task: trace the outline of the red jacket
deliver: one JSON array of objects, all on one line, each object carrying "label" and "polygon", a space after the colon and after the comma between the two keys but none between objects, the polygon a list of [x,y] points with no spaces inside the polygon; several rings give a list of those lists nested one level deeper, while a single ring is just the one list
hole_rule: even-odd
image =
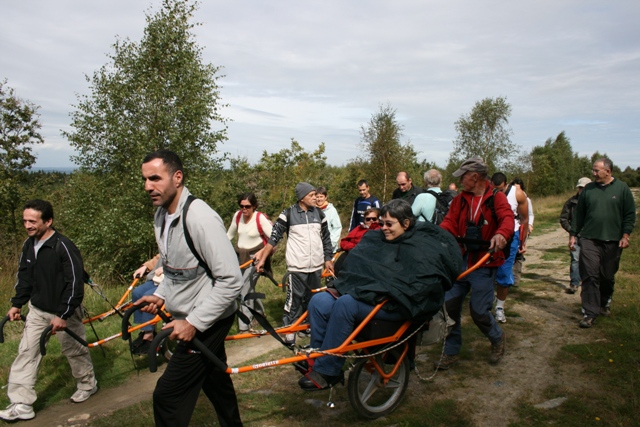
[{"label": "red jacket", "polygon": [[[484,225],[481,230],[482,239],[488,241],[496,234],[501,234],[508,241],[514,233],[514,215],[504,193],[498,191],[494,196],[492,184],[487,180],[486,190],[483,196],[480,212],[475,219],[484,218]],[[448,212],[440,226],[456,237],[465,237],[470,217],[473,193],[463,191],[453,199]],[[504,263],[504,256],[501,250],[492,255],[485,267],[498,267]],[[475,264],[481,257],[485,255],[486,251],[469,253],[468,262],[469,267]],[[466,248],[460,245],[464,256]],[[493,200],[493,210],[489,204]]]},{"label": "red jacket", "polygon": [[371,230],[379,229],[380,227],[378,222],[373,222],[369,228],[366,228],[361,225],[359,225],[349,232],[347,236],[341,240],[340,244],[340,248],[345,251],[348,251],[352,249],[357,245],[364,235],[366,233]]}]

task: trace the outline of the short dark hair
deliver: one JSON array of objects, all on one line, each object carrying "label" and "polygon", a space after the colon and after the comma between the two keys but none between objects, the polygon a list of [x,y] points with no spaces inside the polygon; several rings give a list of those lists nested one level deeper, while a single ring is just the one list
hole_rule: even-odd
[{"label": "short dark hair", "polygon": [[602,162],[604,167],[609,170],[612,171],[613,171],[613,164],[611,160],[609,158],[603,157],[604,158],[600,158],[595,161],[594,164],[598,162]]},{"label": "short dark hair", "polygon": [[502,172],[497,172],[492,175],[491,180],[492,184],[495,186],[502,185],[502,184],[507,182],[507,176]]},{"label": "short dark hair", "polygon": [[24,206],[23,210],[32,209],[41,212],[41,219],[44,221],[53,220],[54,216],[53,208],[51,203],[47,201],[39,199],[34,199],[26,202]]},{"label": "short dark hair", "polygon": [[410,220],[408,229],[412,228],[416,222],[416,218],[413,213],[410,204],[406,200],[400,199],[393,199],[385,204],[380,210],[380,216],[382,217],[388,214],[392,217],[398,219],[402,224],[406,219]]},{"label": "short dark hair", "polygon": [[512,185],[516,184],[519,185],[522,191],[526,191],[525,185],[522,179],[518,177],[517,177],[513,179],[511,183]]},{"label": "short dark hair", "polygon": [[374,207],[367,209],[364,213],[364,217],[365,217],[372,212],[376,214],[376,217],[379,217],[380,215],[380,209],[375,207]]},{"label": "short dark hair", "polygon": [[248,200],[251,205],[253,208],[257,208],[258,204],[257,198],[254,193],[250,192],[246,193],[243,193],[239,195],[237,201],[239,205],[244,200]]},{"label": "short dark hair", "polygon": [[357,186],[359,187],[363,185],[365,185],[369,186],[368,182],[366,181],[368,180],[362,179],[358,181]]},{"label": "short dark hair", "polygon": [[169,172],[172,176],[176,171],[181,171],[184,179],[184,171],[182,162],[179,156],[174,152],[166,149],[162,149],[150,153],[146,155],[143,161],[143,165],[144,164],[156,159],[161,159],[166,166]]},{"label": "short dark hair", "polygon": [[316,194],[321,194],[325,196],[326,198],[328,195],[328,193],[326,187],[322,186],[320,186],[316,188]]}]

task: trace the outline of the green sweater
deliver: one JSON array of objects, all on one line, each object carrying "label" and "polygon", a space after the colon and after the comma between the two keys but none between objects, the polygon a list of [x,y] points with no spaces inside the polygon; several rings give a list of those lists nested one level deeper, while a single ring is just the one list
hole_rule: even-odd
[{"label": "green sweater", "polygon": [[594,182],[587,185],[579,198],[576,210],[576,220],[572,222],[571,236],[579,235],[584,238],[607,241],[617,241],[621,239],[623,234],[631,234],[635,225],[636,209],[632,193],[627,185],[623,182],[615,178],[609,185],[601,185]]}]

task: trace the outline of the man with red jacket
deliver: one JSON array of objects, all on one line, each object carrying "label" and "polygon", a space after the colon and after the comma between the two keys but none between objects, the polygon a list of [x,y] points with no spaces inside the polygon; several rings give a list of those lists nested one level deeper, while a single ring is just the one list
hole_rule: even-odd
[{"label": "man with red jacket", "polygon": [[494,251],[490,259],[481,267],[454,283],[453,287],[445,293],[445,304],[448,314],[456,323],[446,339],[444,354],[441,360],[434,364],[437,369],[447,370],[458,361],[458,355],[462,346],[461,317],[462,305],[467,294],[471,291],[470,304],[471,319],[491,343],[490,363],[497,364],[504,355],[506,337],[491,312],[494,296],[494,285],[497,269],[504,261],[503,249],[514,231],[514,216],[506,197],[502,192],[494,192],[491,183],[487,178],[488,168],[481,157],[473,157],[463,162],[459,169],[452,174],[460,180],[461,193],[452,200],[449,211],[440,226],[451,233],[462,242],[461,247],[467,269],[475,264],[489,251]]}]

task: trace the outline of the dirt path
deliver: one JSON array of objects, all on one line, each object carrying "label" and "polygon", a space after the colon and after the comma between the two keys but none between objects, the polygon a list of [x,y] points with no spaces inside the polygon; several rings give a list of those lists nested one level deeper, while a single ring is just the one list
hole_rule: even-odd
[{"label": "dirt path", "polygon": [[[538,237],[535,233],[530,236],[521,286],[508,297],[506,305],[507,323],[501,326],[508,336],[505,357],[499,365],[493,367],[487,363],[489,342],[479,339],[473,353],[470,361],[463,359],[448,372],[439,373],[434,381],[444,395],[438,398],[451,398],[468,408],[476,426],[505,426],[517,419],[514,409],[522,402],[541,404],[553,398],[563,398],[563,392],[580,390],[583,385],[577,368],[570,363],[560,364],[554,361],[562,345],[592,341],[598,329],[582,330],[577,327],[580,319],[580,294],[571,295],[564,292],[568,284],[568,263],[561,261],[542,261],[545,250],[568,247],[568,234],[559,227]],[[550,389],[558,389],[557,395],[544,397]],[[467,312],[463,321],[471,322]]]},{"label": "dirt path", "polygon": [[[559,227],[542,235],[533,234],[530,239],[521,285],[507,301],[506,312],[509,320],[502,326],[507,334],[507,349],[503,362],[495,367],[487,364],[489,343],[481,339],[470,345],[468,339],[464,344],[472,347],[472,353],[447,372],[440,372],[433,381],[411,381],[407,398],[418,399],[437,390],[438,398],[451,398],[467,409],[476,426],[505,426],[516,419],[515,409],[520,402],[542,403],[550,399],[543,394],[555,386],[560,394],[552,397],[562,398],[561,391],[579,390],[582,386],[579,373],[572,363],[560,364],[553,362],[562,345],[592,340],[598,329],[580,330],[577,326],[580,316],[579,294],[569,295],[564,292],[568,283],[568,270],[566,261],[542,261],[543,251],[566,246],[568,241],[567,233]],[[118,388],[103,390],[83,404],[59,403],[39,412],[36,419],[19,424],[26,427],[40,427],[44,424],[54,426],[85,426],[93,419],[106,416],[114,411],[139,402],[150,400],[158,375],[143,372]],[[228,350],[230,365],[235,366],[276,348],[279,344],[274,340],[259,339],[247,341]],[[433,356],[419,353],[417,362],[424,377],[433,362]],[[463,321],[469,322],[468,312],[464,312]]]},{"label": "dirt path", "polygon": [[[166,365],[161,365],[156,373],[151,373],[147,371],[142,371],[137,375],[133,375],[128,382],[116,388],[101,390],[87,401],[80,404],[73,404],[69,402],[62,402],[38,412],[34,420],[20,422],[20,427],[42,427],[46,426],[73,427],[87,426],[92,419],[103,418],[117,410],[145,401],[151,401],[156,382]],[[249,360],[257,357],[261,354],[271,351],[280,346],[276,340],[268,338],[246,340],[242,345],[235,345],[227,348],[228,361],[230,366],[238,366]]]}]

